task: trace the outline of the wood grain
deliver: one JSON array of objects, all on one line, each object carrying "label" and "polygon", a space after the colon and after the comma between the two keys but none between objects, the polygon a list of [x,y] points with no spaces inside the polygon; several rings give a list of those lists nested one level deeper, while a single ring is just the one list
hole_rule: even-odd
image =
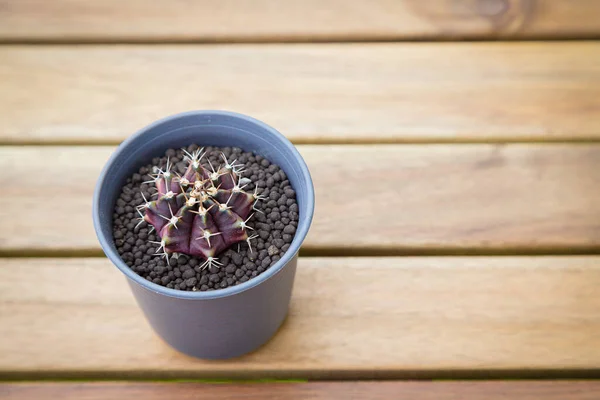
[{"label": "wood grain", "polygon": [[176,45],[136,46],[0,46],[0,110],[0,143],[116,143],[155,120],[171,114],[192,109],[228,109],[255,116],[277,128],[296,143],[500,141],[577,141],[600,138],[600,42],[572,42],[550,43],[531,42],[527,43],[442,43],[310,45],[232,45],[210,46]]},{"label": "wood grain", "polygon": [[600,383],[596,381],[558,381],[554,382],[534,381],[499,382],[495,381],[480,382],[321,382],[299,383],[236,383],[218,384],[196,383],[140,383],[136,382],[56,383],[16,383],[0,384],[0,400],[28,400],[63,399],[92,400],[96,399],[141,398],[148,400],[178,399],[195,399],[200,397],[205,400],[222,399],[257,399],[264,400],[287,399],[291,400],[306,399],[316,400],[323,399],[361,399],[380,400],[393,398],[400,400],[456,400],[461,399],[480,400],[596,400],[600,395]]},{"label": "wood grain", "polygon": [[201,41],[205,42],[226,41],[316,41],[487,38],[507,37],[514,38],[550,38],[597,37],[600,33],[600,23],[596,17],[600,12],[600,5],[594,0],[432,0],[425,2],[417,0],[307,0],[299,2],[264,0],[223,0],[218,2],[203,0],[190,2],[184,0],[147,2],[142,0],[85,2],[74,0],[1,0],[0,5],[0,39],[7,41],[110,41],[114,42],[159,41]]},{"label": "wood grain", "polygon": [[[313,175],[316,194],[316,209],[313,223],[304,248],[310,251],[343,250],[345,254],[367,251],[400,254],[487,252],[579,252],[600,250],[600,145],[539,145],[514,144],[510,145],[458,145],[298,146]],[[4,228],[0,232],[0,250],[31,255],[31,251],[99,251],[99,245],[92,227],[91,202],[95,182],[113,147],[81,146],[72,147],[36,146],[18,147],[0,147],[0,170],[11,172],[0,175],[0,185],[5,193],[0,198],[0,215]],[[360,196],[353,181],[360,182]],[[43,202],[34,194],[43,192]]]},{"label": "wood grain", "polygon": [[581,371],[597,371],[600,364],[600,297],[596,294],[600,283],[600,256],[542,257],[300,258],[289,317],[272,341],[254,353],[234,360],[219,362],[202,361],[178,354],[154,335],[135,304],[123,277],[106,259],[0,259],[0,377],[37,378],[41,377],[166,378],[352,378],[447,377],[452,374],[463,377],[499,376],[516,377],[538,371],[566,378]]}]

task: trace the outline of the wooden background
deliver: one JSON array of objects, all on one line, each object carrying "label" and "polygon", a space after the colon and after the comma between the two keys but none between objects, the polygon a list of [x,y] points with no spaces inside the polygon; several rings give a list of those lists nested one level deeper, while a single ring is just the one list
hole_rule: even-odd
[{"label": "wooden background", "polygon": [[307,0],[299,2],[271,0],[223,0],[216,2],[209,0],[160,0],[152,2],[141,0],[120,1],[116,0],[94,1],[70,0],[0,0],[1,17],[0,34],[6,41],[57,42],[162,42],[185,41],[219,42],[230,41],[250,42],[297,41],[311,42],[388,40],[393,41],[420,39],[447,40],[466,38],[490,39],[499,37],[516,39],[535,38],[561,39],[570,38],[597,38],[600,4],[595,0],[428,0]]},{"label": "wooden background", "polygon": [[[600,399],[600,334],[600,41],[600,2],[592,0],[308,0],[299,2],[270,0],[170,1],[0,0],[0,221],[0,399],[57,398],[107,398],[141,396],[148,398],[270,398],[544,399]],[[103,256],[91,224],[91,196],[99,171],[117,144],[137,129],[165,115],[192,109],[225,109],[250,114],[275,127],[297,144],[313,175],[317,199],[314,223],[302,249],[289,317],[274,339],[253,354],[231,361],[209,362],[188,358],[167,347],[149,328],[118,271]]]}]

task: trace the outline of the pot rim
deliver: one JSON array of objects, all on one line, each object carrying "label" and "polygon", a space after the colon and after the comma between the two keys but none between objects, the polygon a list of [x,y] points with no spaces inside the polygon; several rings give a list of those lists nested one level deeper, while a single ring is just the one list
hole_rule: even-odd
[{"label": "pot rim", "polygon": [[[112,154],[104,166],[97,181],[94,192],[92,209],[94,228],[98,239],[105,254],[116,267],[130,279],[148,290],[170,297],[185,299],[206,300],[232,296],[248,290],[260,284],[275,275],[287,265],[297,254],[309,230],[313,218],[315,202],[313,182],[306,163],[296,148],[285,136],[275,129],[261,121],[246,115],[234,112],[219,110],[195,110],[174,114],[158,120],[140,129],[122,142]],[[227,116],[241,119],[256,125],[267,131],[292,152],[297,160],[299,165],[303,180],[301,184],[305,186],[307,191],[307,212],[299,219],[298,228],[288,250],[282,258],[264,272],[248,281],[232,287],[210,291],[187,291],[172,289],[151,282],[134,272],[121,258],[117,251],[110,246],[112,238],[107,238],[102,232],[99,209],[100,193],[105,182],[108,178],[107,173],[110,167],[123,153],[127,152],[129,144],[149,130],[161,124],[189,115],[214,115]]]}]

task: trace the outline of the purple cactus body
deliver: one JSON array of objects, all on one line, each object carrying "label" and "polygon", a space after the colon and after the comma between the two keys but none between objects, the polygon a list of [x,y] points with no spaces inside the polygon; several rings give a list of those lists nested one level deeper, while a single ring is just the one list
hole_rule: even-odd
[{"label": "purple cactus body", "polygon": [[257,236],[249,236],[247,221],[251,218],[255,203],[262,197],[255,193],[244,192],[239,166],[228,162],[224,155],[225,165],[215,170],[210,164],[212,171],[203,167],[200,162],[204,154],[199,151],[192,154],[186,153],[189,164],[184,174],[179,176],[170,171],[169,162],[164,172],[160,170],[154,177],[158,198],[154,201],[147,202],[140,207],[146,211],[141,218],[154,227],[161,239],[157,252],[169,259],[169,253],[181,253],[206,259],[204,266],[219,265],[215,257],[233,244],[245,241],[250,246],[250,241]]}]

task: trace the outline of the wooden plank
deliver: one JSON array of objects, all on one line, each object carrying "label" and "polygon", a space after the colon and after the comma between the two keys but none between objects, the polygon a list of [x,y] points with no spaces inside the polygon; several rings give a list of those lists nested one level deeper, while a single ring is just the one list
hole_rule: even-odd
[{"label": "wooden plank", "polygon": [[[343,249],[345,254],[369,250],[398,254],[435,252],[568,252],[599,251],[600,244],[600,144],[578,145],[465,145],[298,146],[313,174],[316,191],[316,210],[312,227],[304,245],[307,250]],[[5,228],[0,231],[0,249],[5,252],[18,252],[31,255],[30,251],[99,250],[99,245],[92,227],[91,202],[95,182],[113,147],[81,146],[72,147],[36,146],[16,147],[0,147],[0,170],[10,172],[0,175],[0,187],[4,188],[4,195],[0,197],[0,217]]]},{"label": "wooden plank", "polygon": [[506,257],[300,258],[289,317],[272,341],[254,353],[228,362],[201,361],[176,353],[154,335],[135,304],[123,277],[106,259],[0,259],[0,377],[25,378],[55,377],[152,378],[353,378],[448,377],[519,376],[538,371],[564,377],[583,371],[597,371],[600,364],[600,297],[596,294],[600,283],[600,257],[595,256],[563,257]]},{"label": "wooden plank", "polygon": [[377,400],[381,399],[446,400],[466,399],[471,400],[532,400],[536,399],[555,400],[596,400],[600,395],[600,383],[596,381],[524,381],[502,382],[495,381],[479,382],[384,382],[321,382],[299,383],[226,383],[212,384],[202,383],[114,382],[75,383],[62,382],[58,383],[10,383],[0,384],[0,400],[38,400],[71,399],[82,400],[126,398],[142,398],[148,400],[162,400],[166,398],[175,400],[197,398],[200,393],[203,400],[229,399],[230,400],[243,399],[277,400],[282,399],[309,399],[313,400],[338,398],[343,399],[364,399]]},{"label": "wooden plank", "polygon": [[600,139],[600,42],[573,42],[531,43],[441,43],[314,45],[243,45],[209,46],[172,45],[142,46],[0,46],[0,78],[3,84],[0,94],[0,143],[115,143],[158,118],[189,109],[229,109],[252,115],[271,124],[297,143],[347,142],[516,141],[562,141]]},{"label": "wooden plank", "polygon": [[550,38],[597,37],[600,33],[600,23],[596,17],[600,12],[600,6],[596,0],[498,0],[486,1],[464,0],[435,0],[424,2],[416,0],[306,0],[301,2],[262,0],[224,0],[217,2],[202,0],[191,2],[183,0],[146,2],[142,0],[87,2],[72,0],[1,0],[0,5],[0,39],[7,41],[134,41],[316,41],[487,38],[507,37],[512,38]]}]

